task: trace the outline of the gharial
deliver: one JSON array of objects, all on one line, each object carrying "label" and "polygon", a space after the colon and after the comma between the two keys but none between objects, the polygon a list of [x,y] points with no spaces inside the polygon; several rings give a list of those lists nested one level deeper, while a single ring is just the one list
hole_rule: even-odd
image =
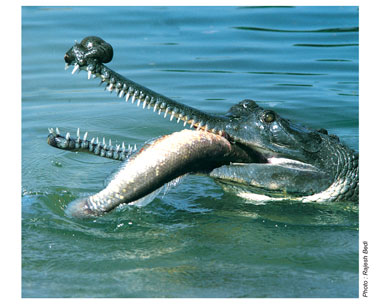
[{"label": "gharial", "polygon": [[104,189],[98,193],[85,197],[78,198],[69,204],[66,210],[67,214],[76,217],[87,217],[98,216],[110,211],[121,204],[131,203],[152,193],[167,183],[188,173],[199,173],[208,175],[226,188],[241,189],[239,194],[247,199],[276,201],[281,200],[308,202],[358,201],[359,183],[358,154],[340,142],[337,136],[328,134],[325,129],[315,130],[299,125],[281,117],[274,111],[261,108],[252,100],[246,99],[231,107],[225,115],[212,115],[175,101],[140,85],[120,75],[104,65],[112,60],[113,54],[112,46],[99,37],[90,36],[84,39],[69,49],[64,57],[67,69],[69,65],[74,65],[73,74],[79,69],[88,71],[88,79],[98,77],[105,82],[109,91],[116,91],[119,97],[135,102],[143,108],[151,108],[158,113],[189,125],[190,129],[163,136],[148,143],[141,149],[109,144],[93,139],[88,141],[87,134],[80,138],[79,130],[76,138],[69,135],[61,136],[58,129],[49,129],[48,143],[57,148],[75,151],[85,151],[117,160],[123,160],[123,164]]}]

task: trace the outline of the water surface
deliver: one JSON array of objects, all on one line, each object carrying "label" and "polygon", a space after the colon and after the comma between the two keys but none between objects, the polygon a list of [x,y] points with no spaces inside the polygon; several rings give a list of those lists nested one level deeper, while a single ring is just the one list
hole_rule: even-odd
[{"label": "water surface", "polygon": [[277,203],[258,205],[223,191],[212,179],[201,176],[188,176],[178,185],[143,208],[132,207],[120,208],[97,220],[74,220],[65,216],[64,210],[70,201],[99,191],[108,175],[118,168],[120,163],[85,154],[79,154],[56,150],[46,144],[47,128],[57,127],[74,135],[77,127],[93,136],[111,138],[117,143],[141,144],[154,137],[180,130],[180,126],[153,113],[123,102],[97,85],[98,81],[89,81],[84,72],[74,76],[64,69],[63,55],[74,43],[89,35],[98,35],[114,46],[114,59],[108,66],[135,81],[176,100],[209,112],[222,113],[244,98],[255,99],[262,107],[271,108],[288,118],[314,128],[324,128],[337,135],[351,148],[358,150],[358,7],[43,7],[24,7],[22,13],[22,297],[358,297],[358,206],[348,204],[321,205]]}]

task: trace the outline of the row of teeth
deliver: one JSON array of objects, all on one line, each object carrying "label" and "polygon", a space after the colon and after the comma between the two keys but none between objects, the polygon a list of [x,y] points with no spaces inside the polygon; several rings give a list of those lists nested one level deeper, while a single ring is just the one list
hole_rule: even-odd
[{"label": "row of teeth", "polygon": [[[190,128],[196,127],[196,130],[200,130],[209,131],[215,134],[223,135],[223,131],[216,128],[210,129],[208,125],[203,123],[202,121],[197,121],[197,117],[189,117],[183,113],[180,113],[178,109],[174,108],[166,107],[166,104],[164,102],[160,104],[153,97],[145,95],[142,91],[138,91],[131,87],[127,87],[125,83],[122,87],[122,83],[114,83],[107,77],[102,74],[92,72],[89,67],[80,67],[76,62],[72,71],[72,74],[79,73],[81,69],[86,70],[88,74],[88,79],[99,77],[101,77],[100,85],[104,83],[108,83],[105,89],[112,93],[115,89],[119,98],[125,97],[125,101],[128,102],[130,98],[132,104],[137,100],[136,106],[139,107],[142,102],[142,108],[145,109],[145,108],[150,109],[153,105],[153,112],[157,111],[159,116],[163,111],[165,119],[169,113],[171,122],[176,116],[178,124],[182,119],[184,122],[184,128],[188,123],[190,126]],[[69,69],[69,64],[66,63],[65,70]]]},{"label": "row of teeth", "polygon": [[80,137],[80,130],[78,127],[77,131],[76,138],[72,138],[72,137],[68,131],[64,137],[60,135],[59,129],[48,128],[49,133],[58,136],[65,138],[66,142],[64,148],[69,146],[69,141],[71,140],[75,142],[75,149],[87,149],[97,155],[109,158],[120,160],[124,160],[137,150],[137,145],[132,146],[130,145],[126,146],[123,141],[121,145],[119,144],[113,147],[111,139],[109,141],[108,146],[104,137],[103,136],[103,141],[99,141],[99,138],[92,138],[91,141],[87,140],[88,132],[85,132],[82,140]]}]

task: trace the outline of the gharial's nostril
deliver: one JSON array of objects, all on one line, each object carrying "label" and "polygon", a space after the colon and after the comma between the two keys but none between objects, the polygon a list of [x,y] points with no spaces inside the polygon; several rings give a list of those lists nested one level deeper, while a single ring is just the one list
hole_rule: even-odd
[{"label": "gharial's nostril", "polygon": [[64,60],[66,63],[70,63],[70,60],[68,55],[66,54],[65,53]]}]

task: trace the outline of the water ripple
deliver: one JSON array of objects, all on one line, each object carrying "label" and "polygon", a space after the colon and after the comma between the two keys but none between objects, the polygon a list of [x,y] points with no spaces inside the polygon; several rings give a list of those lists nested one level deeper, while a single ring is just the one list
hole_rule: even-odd
[{"label": "water ripple", "polygon": [[190,73],[235,73],[231,71],[219,70],[193,70],[175,69],[167,69],[165,70],[161,70],[159,71],[166,72],[173,72]]},{"label": "water ripple", "polygon": [[295,30],[279,29],[265,28],[257,27],[237,26],[238,27],[233,27],[231,28],[240,30],[259,31],[275,32],[288,33],[332,33],[353,32],[357,32],[359,31],[359,27],[338,28],[314,29],[316,30]]},{"label": "water ripple", "polygon": [[[277,75],[298,76],[325,76],[329,74],[322,73],[318,73],[296,72],[286,72],[266,71],[242,71],[238,73],[265,75]],[[179,69],[168,69],[166,70],[160,70],[163,72],[168,72],[189,73],[226,73],[230,74],[237,73],[233,71],[219,70],[201,70]]]},{"label": "water ripple", "polygon": [[265,71],[256,71],[252,72],[247,72],[245,73],[252,74],[271,75],[279,75],[296,76],[325,76],[328,74],[322,73],[314,73],[296,72],[283,72]]},{"label": "water ripple", "polygon": [[293,44],[293,46],[306,47],[346,47],[355,46],[359,46],[359,44],[355,43],[349,43],[347,44]]}]

